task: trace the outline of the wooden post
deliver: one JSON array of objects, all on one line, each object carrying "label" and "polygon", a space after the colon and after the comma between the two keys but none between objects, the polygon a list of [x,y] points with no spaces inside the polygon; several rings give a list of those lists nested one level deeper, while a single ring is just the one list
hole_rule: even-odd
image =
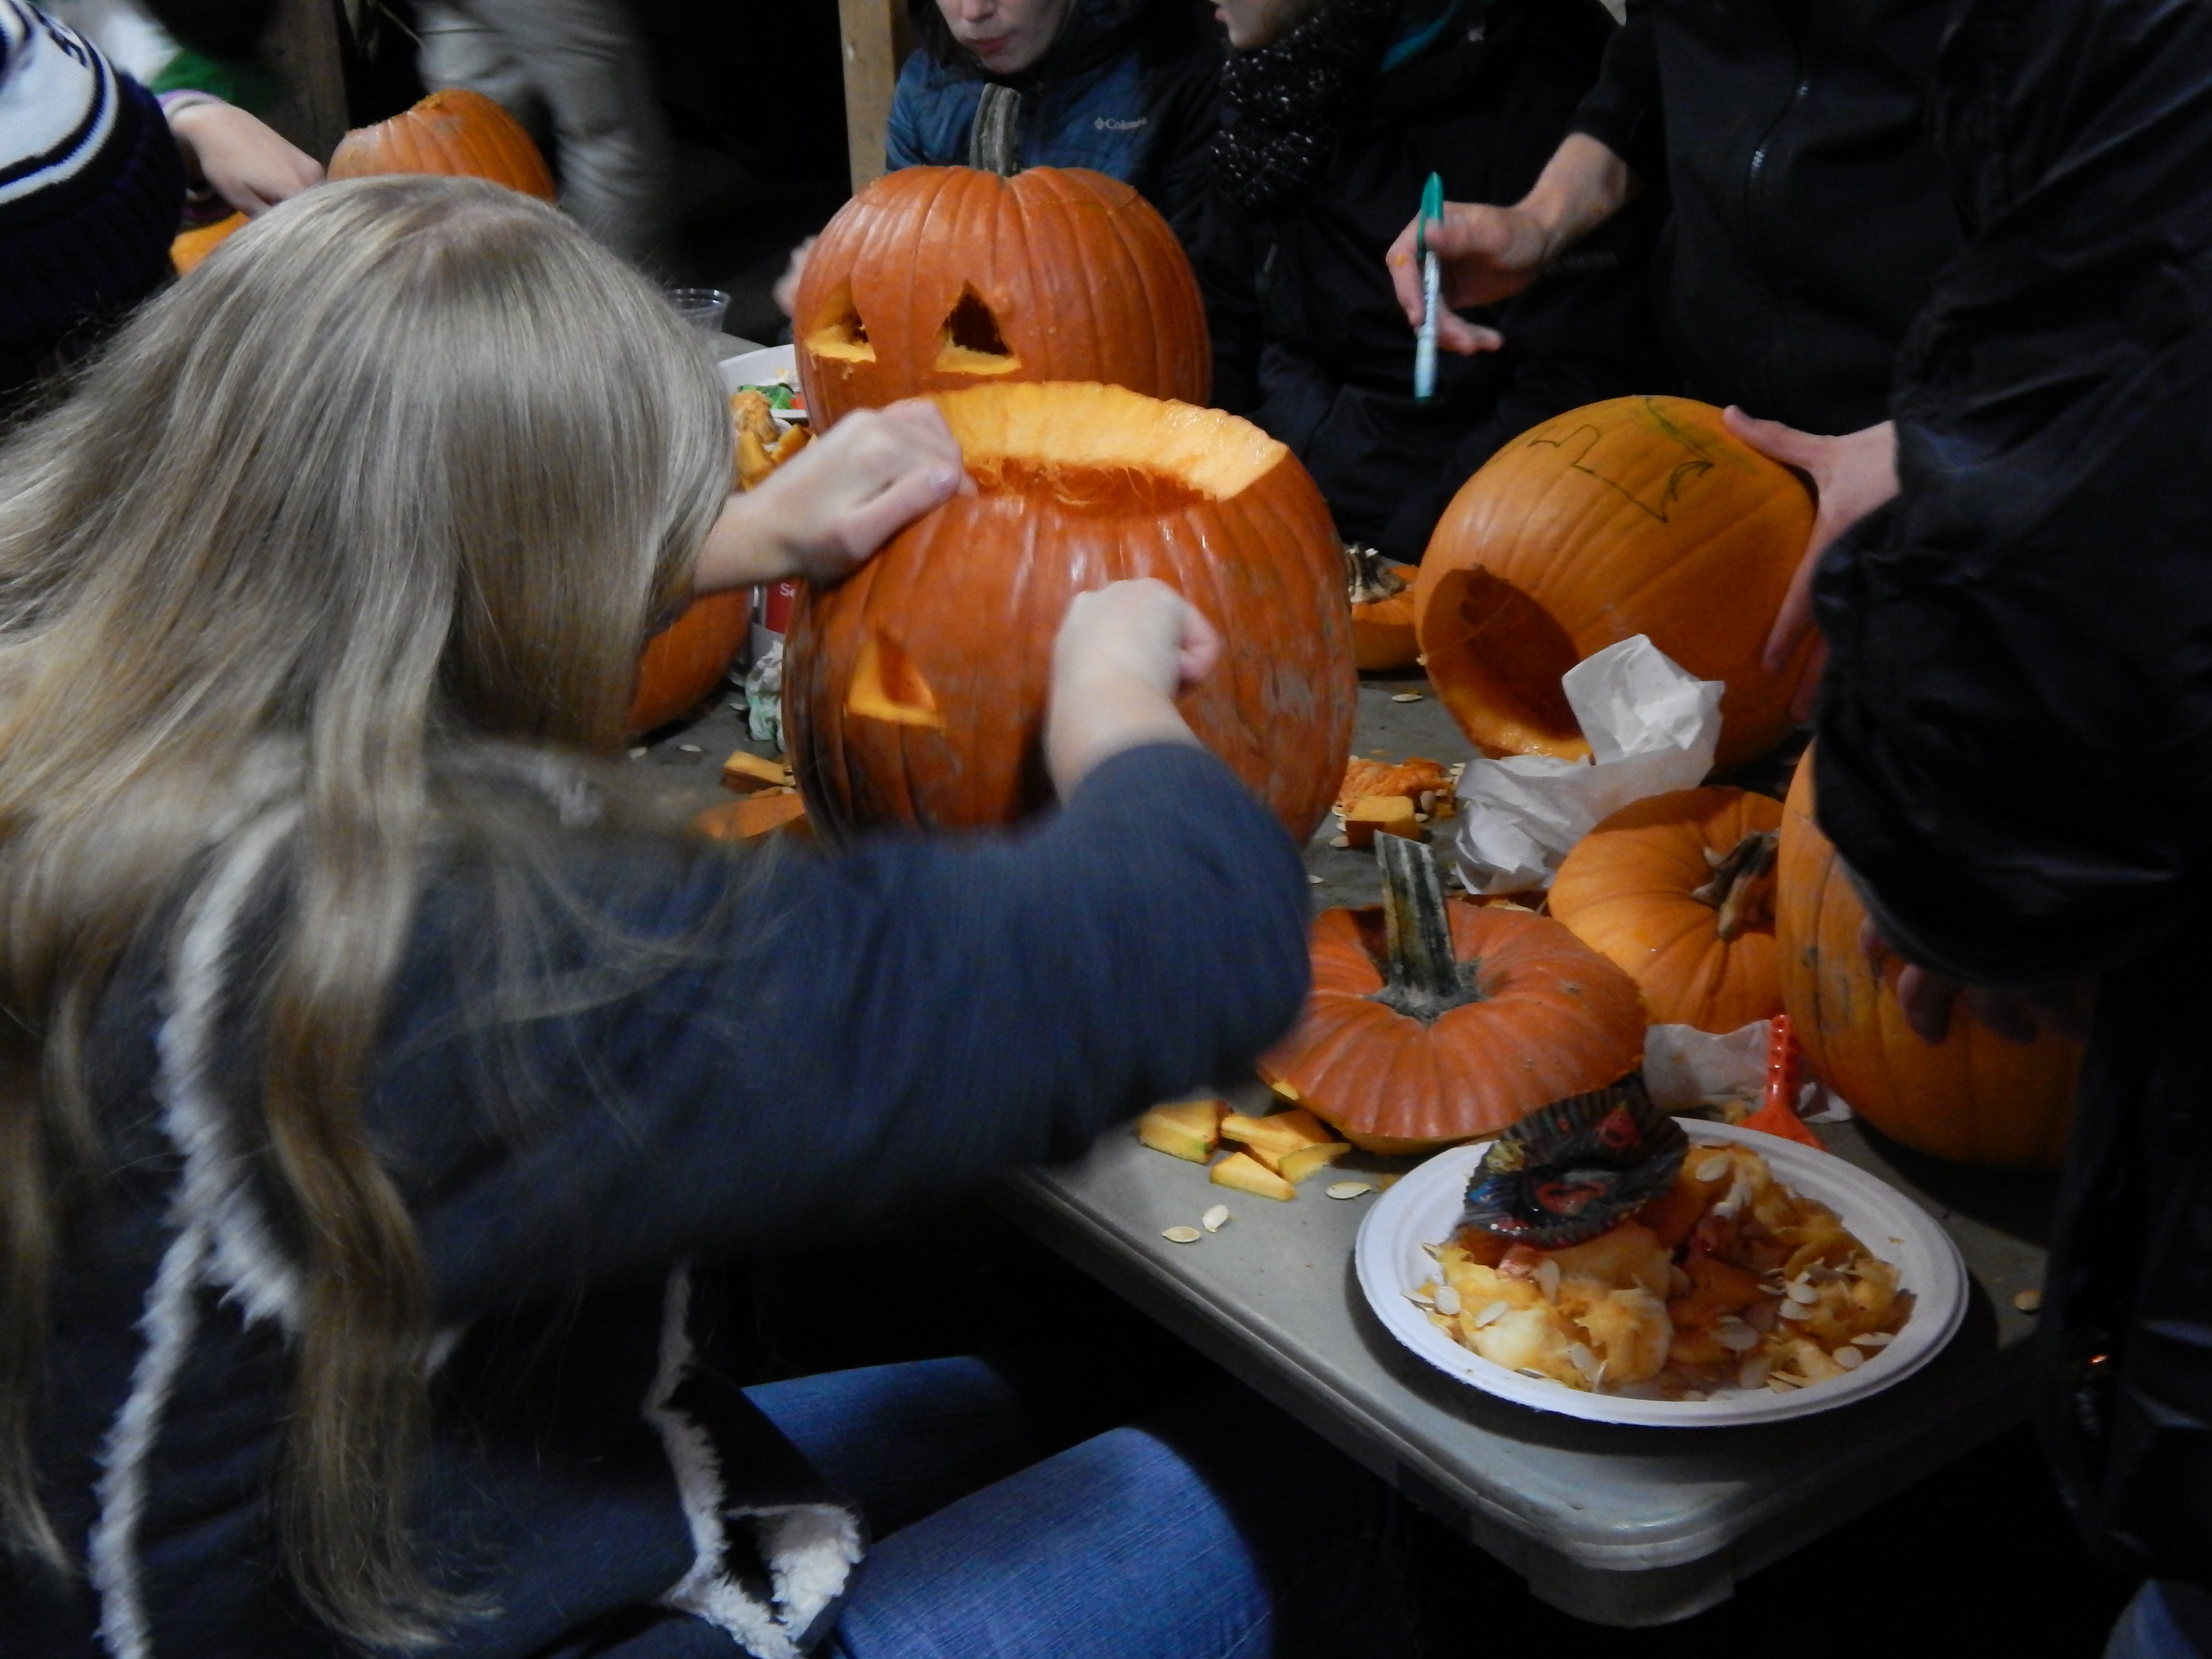
[{"label": "wooden post", "polygon": [[263,63],[281,80],[280,100],[265,118],[276,131],[319,161],[326,161],[349,125],[338,30],[342,27],[337,0],[278,0],[258,48]]},{"label": "wooden post", "polygon": [[889,113],[898,70],[913,44],[902,0],[838,0],[839,5],[850,179],[855,193],[883,173]]}]

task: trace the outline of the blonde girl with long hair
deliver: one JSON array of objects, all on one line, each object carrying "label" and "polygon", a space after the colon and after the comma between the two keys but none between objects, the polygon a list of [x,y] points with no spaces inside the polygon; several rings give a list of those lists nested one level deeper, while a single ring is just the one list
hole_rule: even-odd
[{"label": "blonde girl with long hair", "polygon": [[[969,1528],[1030,1453],[1006,1438],[1001,1382],[972,1368],[861,1395],[736,1390],[697,1362],[688,1261],[842,1236],[1007,1163],[1067,1152],[1141,1103],[1241,1066],[1288,1021],[1301,994],[1305,884],[1282,834],[1190,735],[1172,700],[1218,650],[1204,620],[1159,584],[1123,584],[1079,600],[1059,638],[1045,757],[1065,806],[1041,826],[962,844],[896,837],[828,857],[742,858],[631,816],[606,787],[641,641],[685,593],[793,574],[830,581],[963,483],[957,445],[927,406],[851,417],[757,493],[730,496],[730,426],[713,370],[651,289],[549,209],[476,182],[386,178],[319,188],[269,213],[135,319],[65,401],[0,450],[0,1654],[258,1658],[376,1650],[496,1655],[900,1653],[924,1625],[952,1652],[983,1604],[951,1589],[927,1519],[866,1490],[904,1400],[964,1398],[1000,1441],[959,1459]],[[1039,1478],[1073,1508],[1056,1524],[1024,1510],[1023,1546],[1139,1510],[1060,1474]],[[1122,1587],[1113,1651],[1165,1652],[1139,1625],[1158,1609]],[[1259,1582],[1231,1508],[1214,1503],[1215,1542]],[[969,1531],[951,1548],[969,1571],[997,1570]],[[872,1522],[886,1565],[855,1580]]]}]

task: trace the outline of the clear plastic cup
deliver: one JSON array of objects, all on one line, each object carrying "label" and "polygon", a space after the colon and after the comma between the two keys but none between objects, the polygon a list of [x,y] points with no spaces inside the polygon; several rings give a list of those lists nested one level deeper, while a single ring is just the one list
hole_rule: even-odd
[{"label": "clear plastic cup", "polygon": [[723,290],[701,288],[674,288],[663,290],[667,299],[686,321],[704,336],[711,337],[720,335],[732,296]]}]

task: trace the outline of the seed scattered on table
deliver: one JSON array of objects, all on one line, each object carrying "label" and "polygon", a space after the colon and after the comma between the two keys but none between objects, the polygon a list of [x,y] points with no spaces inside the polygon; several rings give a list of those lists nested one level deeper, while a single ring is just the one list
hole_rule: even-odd
[{"label": "seed scattered on table", "polygon": [[1363,1181],[1345,1180],[1331,1183],[1325,1190],[1327,1196],[1332,1199],[1346,1200],[1356,1198],[1373,1189],[1371,1183]]},{"label": "seed scattered on table", "polygon": [[633,760],[642,758],[649,752],[646,747],[640,746],[632,748],[629,751],[629,757]]},{"label": "seed scattered on table", "polygon": [[1208,1232],[1217,1232],[1231,1219],[1231,1213],[1224,1205],[1215,1205],[1204,1212],[1200,1218],[1203,1228]]},{"label": "seed scattered on table", "polygon": [[1340,835],[1332,838],[1329,843],[1332,848],[1341,849],[1348,848],[1351,844],[1348,836]]},{"label": "seed scattered on table", "polygon": [[1309,883],[1312,885],[1322,884],[1324,878],[1318,874],[1309,872]]},{"label": "seed scattered on table", "polygon": [[2019,1292],[2012,1298],[2014,1307],[2022,1313],[2033,1315],[2039,1311],[2042,1299],[2039,1290],[2029,1289]]},{"label": "seed scattered on table", "polygon": [[1164,1229],[1161,1236],[1166,1240],[1181,1244],[1185,1244],[1198,1242],[1201,1236],[1198,1229],[1187,1225],[1176,1225]]},{"label": "seed scattered on table", "polygon": [[1401,692],[1393,695],[1392,701],[1401,703],[1410,703],[1424,700],[1424,695],[1418,692]]},{"label": "seed scattered on table", "polygon": [[696,755],[702,752],[701,746],[697,744],[686,743],[678,745],[679,751],[684,753]]}]

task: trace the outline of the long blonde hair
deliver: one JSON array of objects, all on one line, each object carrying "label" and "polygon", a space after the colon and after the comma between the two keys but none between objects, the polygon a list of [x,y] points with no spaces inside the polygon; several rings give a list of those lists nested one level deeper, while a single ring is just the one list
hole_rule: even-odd
[{"label": "long blonde hair", "polygon": [[365,1139],[357,1109],[439,813],[434,757],[488,738],[605,751],[620,742],[636,654],[652,618],[680,593],[728,483],[729,423],[710,362],[657,294],[555,213],[518,194],[473,181],[386,177],[320,187],[264,216],[133,320],[64,403],[0,450],[0,1526],[17,1554],[69,1564],[35,1490],[31,1425],[68,1200],[103,1171],[83,1050],[95,1007],[125,951],[191,899],[255,776],[299,813],[281,927],[255,990],[265,1018],[252,1144],[264,1147],[307,1285],[275,1501],[286,1566],[310,1607],[336,1628],[373,1644],[428,1640],[447,1611],[409,1552],[408,1495],[428,1423],[427,1271],[411,1218]]}]

